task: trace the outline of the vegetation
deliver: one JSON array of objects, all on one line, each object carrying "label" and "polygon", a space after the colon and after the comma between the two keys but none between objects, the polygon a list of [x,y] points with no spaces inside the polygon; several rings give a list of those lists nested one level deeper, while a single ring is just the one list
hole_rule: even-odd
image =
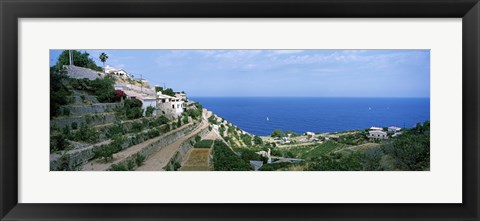
[{"label": "vegetation", "polygon": [[101,77],[91,80],[85,78],[83,79],[70,79],[70,84],[73,89],[79,90],[86,91],[93,95],[97,97],[98,101],[105,103],[108,102],[116,102],[121,100],[121,98],[127,96],[121,92],[116,92],[114,88],[115,79],[111,76],[106,76],[102,78]]},{"label": "vegetation", "polygon": [[146,108],[145,115],[146,117],[150,117],[152,116],[155,109],[151,106],[149,106]]},{"label": "vegetation", "polygon": [[107,145],[103,145],[94,149],[94,157],[100,159],[104,160],[106,162],[113,160],[113,155],[123,149],[124,144],[126,141],[125,137],[118,135],[116,135],[116,136],[112,138],[112,142],[111,143]]},{"label": "vegetation", "polygon": [[105,62],[107,61],[108,57],[108,55],[106,53],[102,52],[99,57],[99,58],[103,64],[103,69],[105,73]]},{"label": "vegetation", "polygon": [[286,135],[290,134],[291,137],[297,137],[301,135],[295,132],[290,130],[286,130],[285,132],[285,136]]},{"label": "vegetation", "polygon": [[214,170],[219,171],[246,171],[251,170],[249,163],[248,163],[243,160],[232,151],[223,141],[219,140],[218,140],[214,142],[214,154],[213,156]]},{"label": "vegetation", "polygon": [[426,121],[423,125],[417,124],[416,127],[410,130],[403,131],[403,134],[388,142],[384,145],[382,145],[381,149],[385,155],[389,156],[393,159],[394,165],[397,170],[429,170],[430,164],[430,122]]},{"label": "vegetation", "polygon": [[195,143],[194,147],[197,148],[208,148],[212,147],[212,146],[214,142],[214,140],[202,140],[200,141],[196,143]]},{"label": "vegetation", "polygon": [[184,115],[192,117],[192,119],[196,120],[200,120],[202,116],[203,111],[203,107],[199,103],[195,103],[196,108],[187,109],[186,113],[185,111],[184,114]]},{"label": "vegetation", "polygon": [[87,124],[82,123],[79,129],[74,133],[72,135],[70,138],[74,141],[81,142],[94,143],[98,141],[99,139],[99,135],[95,129],[86,125]]},{"label": "vegetation", "polygon": [[57,69],[53,67],[50,70],[50,118],[58,116],[61,114],[60,108],[62,105],[66,105],[72,101],[69,96],[72,94],[72,91],[66,86],[69,79],[66,74],[66,72],[62,69]]},{"label": "vegetation", "polygon": [[142,103],[140,100],[133,98],[132,99],[128,99],[124,100],[122,104],[120,106],[116,108],[117,116],[121,119],[127,119],[129,120],[141,118],[143,116]]},{"label": "vegetation", "polygon": [[[73,63],[75,66],[87,68],[98,71],[102,71],[101,67],[97,66],[93,59],[91,58],[90,57],[89,53],[85,52],[81,52],[76,50],[71,50],[73,59]],[[69,51],[65,49],[60,55],[55,66],[56,68],[60,69],[65,65],[69,65]]]},{"label": "vegetation", "polygon": [[281,163],[265,164],[258,170],[261,171],[279,171],[277,170],[284,171],[289,170],[294,164],[287,162],[279,162]]},{"label": "vegetation", "polygon": [[254,136],[253,141],[255,145],[263,145],[263,140],[258,136]]},{"label": "vegetation", "polygon": [[218,123],[216,118],[215,115],[211,115],[208,119],[208,122],[212,124],[217,124]]},{"label": "vegetation", "polygon": [[361,170],[396,170],[407,171],[430,170],[430,124],[428,120],[422,125],[418,124],[414,129],[404,129],[403,134],[389,140],[382,142],[380,148],[375,148],[364,151],[357,151],[348,153],[336,153],[332,152],[319,156],[311,161],[307,169],[312,170],[350,171]]},{"label": "vegetation", "polygon": [[271,137],[275,137],[279,138],[284,137],[284,134],[282,130],[281,129],[277,129],[273,131],[271,135]]},{"label": "vegetation", "polygon": [[62,133],[60,133],[50,137],[50,152],[60,151],[67,150],[71,148],[71,144],[68,142],[67,137],[67,136]]},{"label": "vegetation", "polygon": [[158,93],[159,91],[163,93],[162,94],[175,97],[176,93],[174,92],[172,88],[168,88],[164,89],[161,87],[157,87],[156,89]]},{"label": "vegetation", "polygon": [[246,134],[241,134],[241,136],[240,136],[243,143],[248,146],[252,145],[252,137],[250,135]]}]

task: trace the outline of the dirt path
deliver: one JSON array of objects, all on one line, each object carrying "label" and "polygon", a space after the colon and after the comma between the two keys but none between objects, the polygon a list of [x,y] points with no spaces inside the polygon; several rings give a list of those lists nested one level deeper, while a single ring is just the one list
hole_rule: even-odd
[{"label": "dirt path", "polygon": [[142,166],[139,167],[135,170],[140,171],[159,171],[164,170],[163,168],[168,164],[170,160],[178,150],[182,143],[194,136],[202,130],[208,127],[208,124],[204,121],[202,121],[200,126],[196,129],[185,136],[179,139],[173,143],[161,149],[157,152],[149,156]]},{"label": "dirt path", "polygon": [[87,171],[104,171],[108,169],[109,169],[112,164],[116,164],[121,162],[129,156],[130,156],[139,152],[144,148],[151,144],[156,142],[163,138],[163,137],[181,130],[191,125],[193,123],[189,123],[187,124],[182,126],[163,135],[145,141],[139,144],[132,146],[113,155],[113,162],[105,163],[104,161],[97,159],[90,162],[83,166],[82,170]]}]

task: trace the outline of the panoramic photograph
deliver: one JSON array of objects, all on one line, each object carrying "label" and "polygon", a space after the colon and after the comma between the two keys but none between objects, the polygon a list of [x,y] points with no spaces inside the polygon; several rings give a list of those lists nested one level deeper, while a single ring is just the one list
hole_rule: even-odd
[{"label": "panoramic photograph", "polygon": [[430,50],[232,50],[167,50],[51,49],[50,57],[50,171],[299,171],[430,171]]}]

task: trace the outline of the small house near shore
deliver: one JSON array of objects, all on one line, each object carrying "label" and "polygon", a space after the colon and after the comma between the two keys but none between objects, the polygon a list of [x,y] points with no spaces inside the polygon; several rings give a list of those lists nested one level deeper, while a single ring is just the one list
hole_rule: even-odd
[{"label": "small house near shore", "polygon": [[367,136],[368,138],[375,139],[388,139],[387,134],[386,132],[378,130],[371,130]]},{"label": "small house near shore", "polygon": [[388,133],[395,133],[393,134],[400,132],[401,130],[401,128],[399,127],[394,126],[390,126],[389,128],[388,126]]}]

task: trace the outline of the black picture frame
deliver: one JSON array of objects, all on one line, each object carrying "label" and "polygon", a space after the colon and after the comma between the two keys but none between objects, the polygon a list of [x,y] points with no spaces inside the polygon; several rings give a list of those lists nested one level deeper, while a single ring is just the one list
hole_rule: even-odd
[{"label": "black picture frame", "polygon": [[[0,118],[0,154],[1,158],[0,209],[1,220],[172,220],[340,220],[479,220],[479,123],[480,5],[477,0],[145,0],[141,1],[129,0],[110,1],[106,0],[0,0],[1,28],[0,45],[1,49],[0,100],[1,113]],[[412,18],[438,18],[451,17],[462,18],[463,64],[462,87],[463,99],[463,136],[463,172],[463,203],[459,204],[22,204],[18,203],[18,87],[18,18],[76,18],[78,17],[100,18],[109,17],[117,18],[152,17],[211,17],[215,18],[238,17],[282,17],[286,18],[299,17],[360,17],[383,18],[399,17]]]}]

